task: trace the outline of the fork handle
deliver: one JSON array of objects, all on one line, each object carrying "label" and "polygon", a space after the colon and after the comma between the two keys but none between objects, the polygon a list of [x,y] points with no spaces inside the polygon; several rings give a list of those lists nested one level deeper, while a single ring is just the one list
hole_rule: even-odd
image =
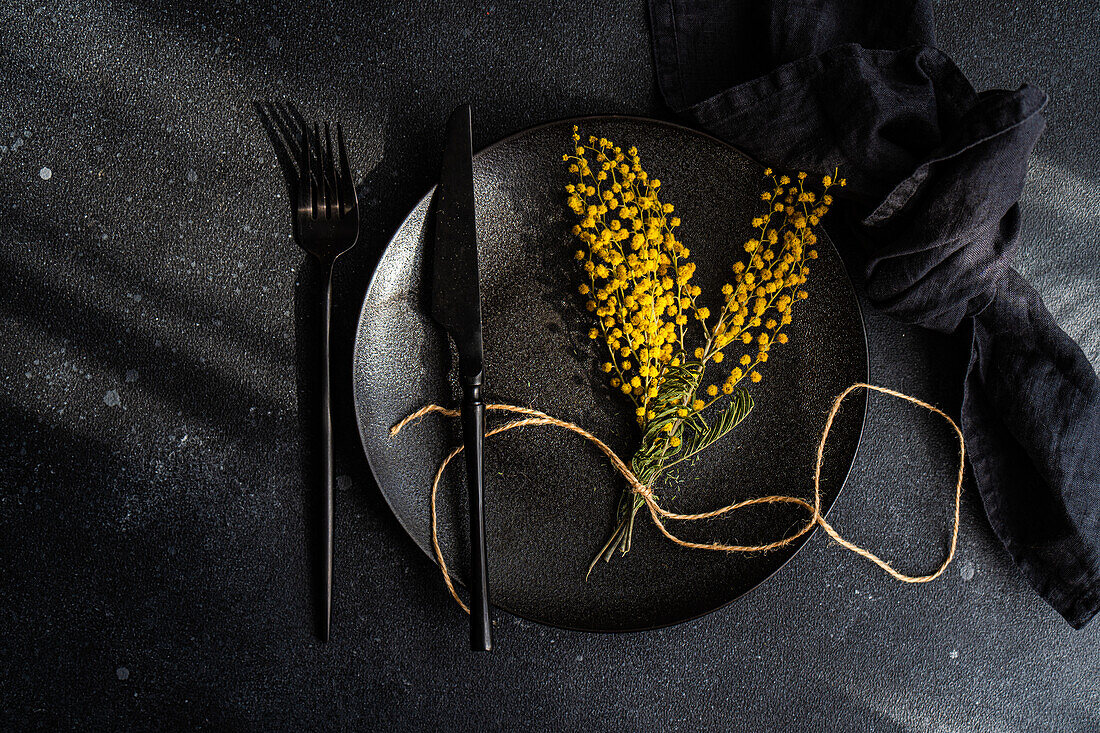
[{"label": "fork handle", "polygon": [[332,263],[322,261],[321,334],[320,369],[321,373],[320,408],[321,465],[322,503],[321,530],[323,545],[320,586],[322,596],[321,637],[326,643],[330,637],[332,602],[334,497],[333,484],[333,446],[330,389],[330,333],[332,302]]}]

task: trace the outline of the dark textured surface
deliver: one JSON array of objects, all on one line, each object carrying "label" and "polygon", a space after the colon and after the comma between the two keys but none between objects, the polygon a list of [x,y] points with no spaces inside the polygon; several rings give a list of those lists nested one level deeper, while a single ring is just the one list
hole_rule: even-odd
[{"label": "dark textured surface", "polygon": [[[633,539],[637,552],[585,572],[609,534],[623,482],[596,448],[563,431],[544,428],[492,438],[486,452],[487,533],[493,603],[525,618],[571,629],[614,631],[649,629],[697,617],[747,593],[787,562],[810,536],[765,555],[730,555],[684,549],[662,538],[643,512]],[[573,216],[564,206],[562,188],[570,178],[559,155],[570,146],[572,120],[538,127],[479,152],[474,166],[485,335],[486,401],[526,406],[576,422],[605,441],[627,461],[638,440],[632,403],[609,388],[597,366],[602,352],[586,335],[593,322],[574,286],[583,278],[574,258]],[[382,256],[364,302],[354,354],[353,385],[358,422],[373,475],[400,520],[425,552],[431,554],[429,488],[441,459],[461,440],[457,421],[433,416],[393,438],[389,428],[424,404],[456,405],[457,364],[424,305],[432,295],[422,279],[425,255],[433,250],[427,196],[406,220]],[[768,381],[751,387],[755,408],[730,436],[706,450],[677,480],[663,480],[656,488],[665,506],[681,512],[701,511],[799,486],[813,470],[822,423],[835,396],[852,383],[867,381],[867,346],[856,297],[838,254],[824,234],[811,272],[813,299],[796,307],[788,345],[777,348],[761,372]],[[689,243],[703,303],[717,313],[732,262],[746,259],[740,245],[751,236],[750,218],[762,212],[763,168],[718,140],[677,126],[628,118],[577,119],[583,133],[637,147],[649,172],[662,177],[662,201],[673,203],[684,223],[677,235]],[[692,541],[760,544],[781,539],[806,523],[805,510],[787,504],[746,509],[703,528],[672,521],[672,531]],[[441,485],[438,499],[439,537],[445,561],[465,580],[470,561],[464,476],[456,462]],[[821,478],[823,512],[835,501],[857,450],[866,400],[861,393],[850,400],[835,421]],[[734,366],[743,349],[732,345],[727,351]],[[517,416],[490,415],[491,427]]]},{"label": "dark textured surface", "polygon": [[[473,721],[476,727],[759,730],[1090,731],[1100,727],[1100,626],[1074,633],[1030,591],[992,535],[968,485],[957,561],[936,584],[904,587],[818,536],[782,572],[741,603],[686,625],[644,634],[608,636],[558,631],[499,614],[494,653],[470,658],[465,617],[452,607],[432,565],[398,526],[372,483],[354,429],[347,365],[340,373],[335,641],[323,648],[311,636],[302,452],[296,348],[296,295],[314,281],[292,241],[285,186],[250,101],[269,96],[294,98],[309,116],[321,112],[346,122],[367,213],[362,240],[337,272],[336,357],[349,366],[354,326],[373,256],[437,175],[440,137],[447,111],[467,98],[482,110],[477,146],[547,119],[597,112],[657,113],[643,3],[452,6],[439,4],[266,5],[96,2],[8,4],[0,12],[0,172],[3,299],[0,525],[1,714],[5,728],[162,728],[415,727]],[[1092,6],[1030,1],[1014,5],[939,3],[939,42],[980,88],[1029,81],[1051,93],[1047,127],[1031,165],[1018,264],[1096,365],[1100,362],[1097,298],[1100,293],[1100,150],[1097,12]],[[847,490],[831,516],[840,529],[911,571],[932,567],[944,551],[952,437],[934,419],[874,396],[864,441]],[[962,345],[867,313],[872,380],[950,407],[958,404]]]}]

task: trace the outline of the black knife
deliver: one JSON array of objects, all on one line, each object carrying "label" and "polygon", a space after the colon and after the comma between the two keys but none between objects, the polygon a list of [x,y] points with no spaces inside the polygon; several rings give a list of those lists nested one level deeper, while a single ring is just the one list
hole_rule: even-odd
[{"label": "black knife", "polygon": [[461,418],[469,500],[471,561],[470,582],[471,648],[476,651],[491,650],[491,636],[488,600],[487,559],[484,529],[483,445],[484,433],[484,406],[481,395],[483,375],[483,347],[472,163],[472,114],[470,105],[463,105],[453,112],[448,122],[442,172],[436,198],[432,315],[453,338],[459,357],[459,373],[462,389]]}]

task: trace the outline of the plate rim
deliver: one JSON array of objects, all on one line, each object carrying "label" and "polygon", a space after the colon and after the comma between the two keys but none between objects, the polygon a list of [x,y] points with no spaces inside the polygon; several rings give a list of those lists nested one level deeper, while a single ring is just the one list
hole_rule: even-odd
[{"label": "plate rim", "polygon": [[[350,372],[351,390],[360,447],[369,467],[374,483],[390,511],[409,540],[440,570],[437,558],[419,543],[383,489],[366,443],[366,436],[361,416],[359,393],[355,388],[355,363],[364,331],[363,326],[367,311],[367,303],[376,284],[381,264],[399,234],[425,202],[429,204],[438,184],[434,184],[415,203],[394,230],[379,253],[362,299],[351,356]],[[630,628],[595,628],[556,623],[527,616],[489,599],[491,605],[518,618],[547,627],[577,632],[608,634],[630,634],[647,632],[689,623],[722,610],[753,593],[786,567],[803,549],[820,527],[815,523],[791,554],[749,590],[710,609],[677,620]],[[618,114],[594,114],[555,119],[524,128],[492,142],[474,152],[474,159],[488,151],[520,137],[545,128],[572,123],[619,120],[659,125],[709,140],[746,158],[761,168],[763,163],[735,146],[711,134],[683,124],[638,115]],[[830,235],[827,239],[840,260],[845,279],[858,316],[864,349],[865,383],[870,383],[870,354],[863,308],[846,263]],[[856,447],[836,495],[821,516],[826,518],[843,494],[863,444],[869,404],[865,394]],[[449,572],[452,581],[465,589],[464,581]]]}]

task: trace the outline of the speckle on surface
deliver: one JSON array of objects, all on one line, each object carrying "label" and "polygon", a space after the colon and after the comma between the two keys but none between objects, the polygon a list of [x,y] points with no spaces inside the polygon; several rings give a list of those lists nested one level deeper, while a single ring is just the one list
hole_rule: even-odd
[{"label": "speckle on surface", "polygon": [[112,389],[112,390],[107,391],[103,398],[103,403],[110,407],[114,407],[119,405],[121,401],[120,396],[117,390]]},{"label": "speckle on surface", "polygon": [[42,167],[39,172],[39,177],[43,180],[49,180],[52,176],[52,170],[47,167]]},{"label": "speckle on surface", "polygon": [[965,581],[969,581],[973,579],[975,575],[975,566],[973,562],[969,560],[967,560],[960,565],[959,570],[960,577]]},{"label": "speckle on surface", "polygon": [[125,681],[129,679],[130,672],[126,666],[121,666],[116,669],[116,673],[117,679],[121,681]]}]

